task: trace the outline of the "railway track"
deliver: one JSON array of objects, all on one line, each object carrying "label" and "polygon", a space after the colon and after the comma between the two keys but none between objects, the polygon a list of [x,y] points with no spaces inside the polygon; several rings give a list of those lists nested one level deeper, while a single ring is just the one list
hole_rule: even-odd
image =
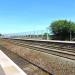
[{"label": "railway track", "polygon": [[42,69],[48,73],[54,75],[68,75],[66,74],[71,75],[75,75],[75,54],[74,50],[75,46],[75,43],[69,43],[65,42],[67,43],[61,42],[43,41],[44,40],[39,41],[41,40],[30,40],[14,39],[1,39],[2,45],[10,51],[11,51],[19,55],[23,58],[27,60],[31,63],[37,66],[37,67]]},{"label": "railway track", "polygon": [[12,42],[17,45],[18,45],[29,48],[35,50],[43,52],[50,54],[51,54],[62,57],[67,58],[73,60],[75,60],[75,45],[73,44],[61,43],[57,42],[59,43],[52,42],[48,42],[40,41],[42,42],[36,41],[30,40],[32,41],[28,40],[14,39],[9,39],[11,40],[7,40]]},{"label": "railway track", "polygon": [[54,42],[42,41],[38,41],[28,40],[24,40],[19,39],[15,40],[12,40],[16,43],[20,43],[19,42],[22,44],[26,44],[36,46],[40,46],[45,48],[56,49],[63,51],[73,52],[74,54],[75,50],[75,44],[69,43],[64,43],[58,42]]},{"label": "railway track", "polygon": [[38,67],[34,65],[28,61],[24,59],[18,55],[8,50],[0,45],[0,49],[14,62],[15,63],[26,73],[28,74],[26,75],[37,75],[35,74],[40,75],[53,75],[49,73]]}]

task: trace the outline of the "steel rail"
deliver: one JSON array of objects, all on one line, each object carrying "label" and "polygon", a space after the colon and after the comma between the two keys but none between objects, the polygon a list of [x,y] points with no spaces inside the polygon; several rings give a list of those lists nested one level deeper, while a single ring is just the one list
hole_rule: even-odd
[{"label": "steel rail", "polygon": [[24,43],[21,43],[21,42],[17,40],[16,42],[14,41],[13,40],[11,41],[15,43],[14,44],[25,47],[29,48],[33,50],[37,50],[38,51],[43,52],[54,55],[62,57],[73,60],[75,60],[75,53],[66,51],[63,51],[56,49],[44,48],[46,47],[32,45]]},{"label": "steel rail", "polygon": [[36,42],[26,41],[24,39],[24,41],[20,39],[18,40],[12,40],[16,43],[19,43],[20,41],[20,45],[22,42],[22,44],[26,44],[30,45],[30,44],[34,46],[40,46],[46,48],[53,49],[57,49],[58,50],[70,52],[75,53],[75,47],[73,43],[73,46],[71,45],[72,46],[68,45],[67,46],[64,44],[60,44],[56,43],[58,44],[54,43],[53,44],[51,43],[47,43],[41,42],[43,43],[39,42],[39,44],[36,40]]}]

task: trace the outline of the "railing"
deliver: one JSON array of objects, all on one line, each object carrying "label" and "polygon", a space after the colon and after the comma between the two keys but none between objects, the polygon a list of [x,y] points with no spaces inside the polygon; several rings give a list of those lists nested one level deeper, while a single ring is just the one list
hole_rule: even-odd
[{"label": "railing", "polygon": [[4,35],[0,37],[2,38],[19,38],[32,39],[44,39],[49,40],[50,38],[50,32],[47,30],[39,30],[37,31],[26,32],[16,33],[8,34],[4,34]]}]

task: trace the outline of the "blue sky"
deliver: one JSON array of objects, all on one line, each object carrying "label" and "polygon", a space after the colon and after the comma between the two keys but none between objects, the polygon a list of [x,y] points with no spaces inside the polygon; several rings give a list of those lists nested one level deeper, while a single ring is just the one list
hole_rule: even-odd
[{"label": "blue sky", "polygon": [[0,0],[0,33],[12,33],[23,32],[32,31],[39,30],[43,30],[49,26],[51,22],[56,21],[54,20],[64,19],[71,20],[75,22],[75,0]]}]

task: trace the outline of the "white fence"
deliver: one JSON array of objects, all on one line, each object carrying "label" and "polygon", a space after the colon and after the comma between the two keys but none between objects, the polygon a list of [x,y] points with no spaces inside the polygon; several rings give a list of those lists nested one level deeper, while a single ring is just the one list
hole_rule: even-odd
[{"label": "white fence", "polygon": [[3,38],[17,38],[30,39],[44,39],[49,40],[50,36],[50,31],[46,29],[47,30],[40,30],[28,32],[15,33],[9,34],[5,34],[2,36],[0,37]]}]

